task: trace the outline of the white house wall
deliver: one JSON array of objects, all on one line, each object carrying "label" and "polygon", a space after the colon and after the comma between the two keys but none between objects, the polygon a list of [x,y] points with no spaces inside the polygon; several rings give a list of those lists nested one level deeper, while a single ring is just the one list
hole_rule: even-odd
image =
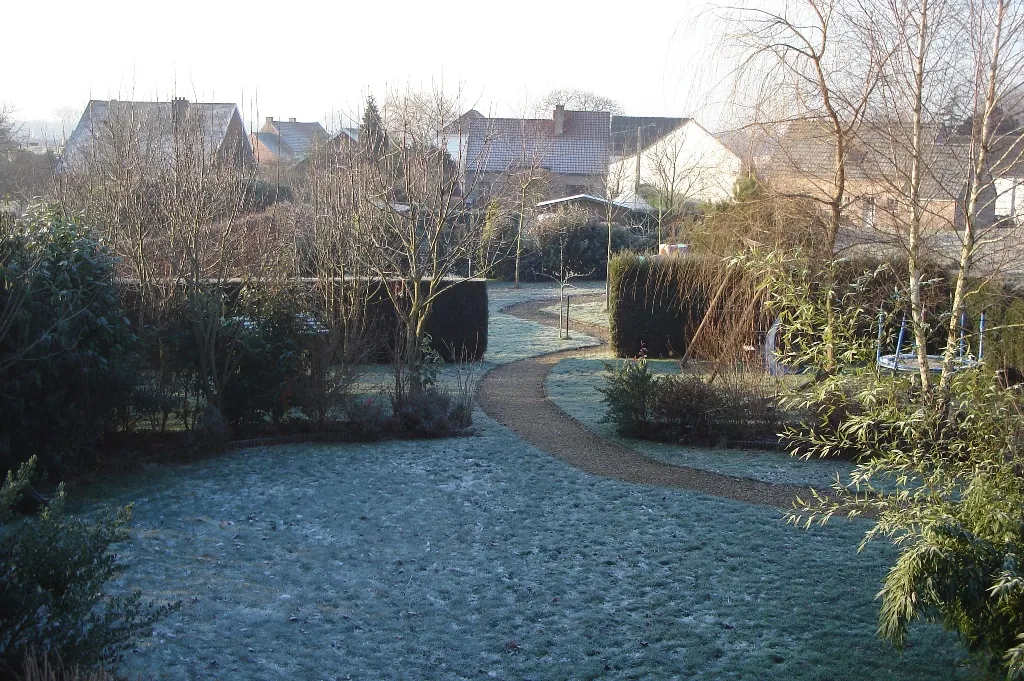
[{"label": "white house wall", "polygon": [[[742,161],[695,121],[689,121],[642,152],[640,164],[640,184],[666,190],[671,188],[688,202],[716,202],[731,198],[734,185],[742,171]],[[632,189],[636,175],[637,158],[635,154],[610,165],[608,183],[619,182],[622,189]]]}]

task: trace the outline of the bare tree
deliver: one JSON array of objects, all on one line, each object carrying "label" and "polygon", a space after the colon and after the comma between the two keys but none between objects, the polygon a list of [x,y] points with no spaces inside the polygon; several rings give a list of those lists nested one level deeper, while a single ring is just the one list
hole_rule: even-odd
[{"label": "bare tree", "polygon": [[[833,174],[827,178],[803,177],[814,181],[814,191],[800,190],[797,194],[821,202],[828,212],[824,243],[829,250],[833,249],[843,223],[843,212],[849,204],[847,172],[853,139],[866,114],[888,56],[883,50],[872,49],[871,17],[852,3],[843,3],[838,0],[800,0],[784,3],[780,11],[757,8],[734,10],[726,16],[735,27],[730,36],[740,48],[739,65],[736,71],[736,101],[763,130],[768,137],[779,141],[794,119],[817,118],[831,139],[833,150]],[[801,158],[791,155],[787,160],[800,171]],[[792,150],[779,143],[777,153],[783,157]]]},{"label": "bare tree", "polygon": [[536,105],[536,111],[538,115],[547,115],[558,105],[562,105],[568,110],[591,111],[607,111],[613,115],[623,115],[625,111],[623,106],[617,101],[611,98],[596,94],[590,91],[573,88],[561,88],[552,90],[539,100]]},{"label": "bare tree", "polygon": [[243,221],[255,171],[223,146],[206,111],[181,99],[159,106],[111,101],[93,129],[83,129],[84,139],[66,152],[59,196],[68,210],[83,212],[93,224],[100,226],[125,265],[122,274],[138,288],[139,302],[136,311],[140,328],[162,324],[164,314],[184,306],[196,349],[197,383],[208,404],[220,409],[237,360],[234,350],[238,334],[226,320],[230,288],[238,289],[275,271],[294,251],[281,245],[278,227],[265,221]]},{"label": "bare tree", "polygon": [[427,325],[438,297],[469,276],[463,268],[479,250],[484,212],[474,209],[467,199],[475,193],[477,179],[469,173],[466,187],[460,180],[459,166],[439,143],[447,127],[454,122],[452,101],[438,90],[423,94],[392,96],[380,113],[388,138],[377,145],[366,139],[358,168],[360,187],[358,224],[362,255],[367,267],[384,283],[404,328],[401,355],[413,392],[422,390],[421,369]]}]

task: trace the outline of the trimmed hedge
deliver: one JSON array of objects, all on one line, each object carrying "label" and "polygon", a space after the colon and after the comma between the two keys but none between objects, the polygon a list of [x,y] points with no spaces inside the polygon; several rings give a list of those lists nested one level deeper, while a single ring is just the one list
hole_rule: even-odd
[{"label": "trimmed hedge", "polygon": [[[431,337],[433,346],[447,363],[460,357],[477,361],[483,357],[488,344],[488,304],[486,279],[470,279],[456,282],[440,294],[434,303],[431,316],[427,323],[427,332]],[[367,325],[379,341],[379,346],[372,356],[376,362],[389,362],[394,348],[398,325],[398,317],[391,300],[383,286],[379,286],[370,292],[367,307]],[[238,313],[231,310],[238,304],[242,285],[236,281],[226,281],[222,285],[228,308],[227,317]],[[139,293],[137,286],[129,284],[123,287],[125,308],[133,312],[130,316],[135,323],[138,319]],[[316,282],[311,279],[301,279],[297,283],[303,296],[310,295]],[[258,286],[258,282],[246,284],[250,289]]]},{"label": "trimmed hedge", "polygon": [[[643,348],[648,357],[664,357],[681,356],[687,349],[725,273],[725,265],[721,260],[692,254],[652,258],[626,252],[612,259],[610,271],[610,330],[612,350],[618,357],[636,357]],[[735,303],[745,279],[737,277],[722,299]],[[724,314],[743,314],[735,309],[725,309]]]},{"label": "trimmed hedge", "polygon": [[426,326],[434,347],[446,362],[462,358],[477,361],[483,358],[488,342],[488,302],[486,281],[481,279],[464,280],[445,291],[435,301],[431,315]]}]

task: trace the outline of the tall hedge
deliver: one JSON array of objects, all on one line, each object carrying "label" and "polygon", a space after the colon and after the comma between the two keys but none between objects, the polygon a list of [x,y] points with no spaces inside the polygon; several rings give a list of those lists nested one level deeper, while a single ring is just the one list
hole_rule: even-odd
[{"label": "tall hedge", "polygon": [[[683,255],[653,258],[628,253],[613,257],[610,268],[610,325],[612,350],[620,357],[634,357],[643,348],[649,357],[680,356],[686,351],[725,273],[725,266],[719,259],[695,255]],[[736,314],[736,310],[727,308],[723,314]],[[731,301],[735,295],[727,295]]]},{"label": "tall hedge", "polygon": [[488,302],[486,281],[481,279],[460,281],[440,294],[434,304],[431,316],[427,323],[427,332],[431,336],[433,345],[446,362],[462,358],[476,361],[482,358],[487,348],[488,340]]},{"label": "tall hedge", "polygon": [[[488,303],[486,281],[482,279],[471,279],[444,283],[447,288],[436,299],[427,326],[433,345],[445,361],[451,361],[455,357],[477,360],[481,359],[487,348],[488,336]],[[368,293],[366,326],[371,329],[377,346],[372,355],[377,362],[390,362],[397,335],[398,316],[391,298],[382,284],[371,285]],[[227,306],[226,317],[245,313],[239,304],[242,286],[236,279],[221,283]],[[138,286],[127,283],[122,288],[129,316],[135,323],[138,319],[140,302]],[[311,279],[295,280],[300,298],[311,299],[316,281]],[[261,284],[256,280],[245,285],[250,295],[256,295]],[[349,286],[353,282],[347,281],[344,285]]]},{"label": "tall hedge", "polygon": [[981,313],[985,314],[984,352],[986,363],[995,369],[1006,372],[1015,383],[1024,377],[1024,288],[1010,283],[990,282],[980,288],[979,294],[968,299],[968,312],[969,316],[967,332],[973,353],[977,351],[977,331]]}]

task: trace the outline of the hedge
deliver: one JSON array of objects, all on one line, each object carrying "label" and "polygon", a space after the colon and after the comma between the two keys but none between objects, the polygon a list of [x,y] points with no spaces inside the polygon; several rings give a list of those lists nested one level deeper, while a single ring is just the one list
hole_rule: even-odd
[{"label": "hedge", "polygon": [[[477,361],[483,357],[488,344],[488,305],[486,281],[482,279],[468,279],[457,281],[444,281],[446,288],[435,300],[426,330],[431,337],[432,344],[446,362],[461,358]],[[370,293],[367,306],[367,325],[379,343],[373,358],[376,362],[390,362],[398,330],[398,317],[391,299],[382,285],[378,284]],[[138,286],[130,282],[121,282],[125,305],[133,322],[138,320],[139,300]],[[226,316],[232,316],[231,308],[238,302],[242,286],[238,280],[226,280],[220,284],[229,309]],[[300,294],[306,296],[312,294],[317,280],[304,278],[295,280]],[[244,284],[248,289],[259,288],[261,282],[255,281]]]},{"label": "hedge", "polygon": [[[612,259],[610,271],[610,325],[612,349],[618,357],[635,357],[643,349],[649,357],[681,356],[687,349],[725,273],[725,266],[720,260],[691,254],[665,257],[647,257],[627,252]],[[734,301],[742,280],[737,278],[725,297]],[[723,314],[736,314],[736,309],[726,309]]]},{"label": "hedge", "polygon": [[441,293],[434,303],[432,313],[426,326],[434,347],[446,362],[461,358],[477,361],[482,358],[487,348],[488,340],[488,302],[486,280],[474,279],[461,281]]}]

